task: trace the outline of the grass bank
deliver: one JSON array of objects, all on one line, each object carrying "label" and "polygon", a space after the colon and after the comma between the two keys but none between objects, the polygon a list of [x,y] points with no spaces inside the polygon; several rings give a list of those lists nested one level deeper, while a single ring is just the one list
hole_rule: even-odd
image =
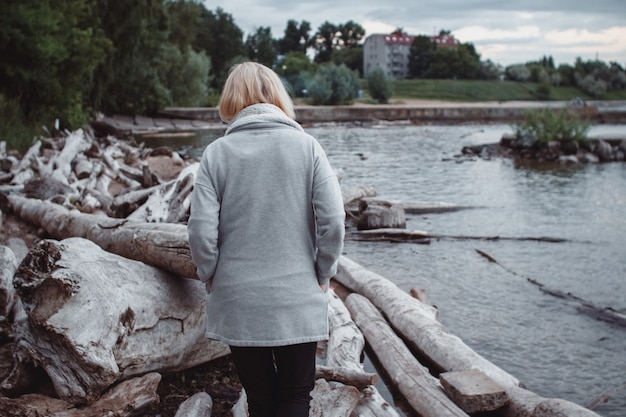
[{"label": "grass bank", "polygon": [[[393,80],[393,99],[427,99],[466,102],[479,101],[523,101],[540,99],[537,94],[538,83],[524,83],[509,81],[459,80]],[[550,87],[548,100],[570,100],[576,97],[581,97],[587,100],[595,99],[576,87]],[[610,92],[600,99],[615,100],[626,100],[626,90]]]}]

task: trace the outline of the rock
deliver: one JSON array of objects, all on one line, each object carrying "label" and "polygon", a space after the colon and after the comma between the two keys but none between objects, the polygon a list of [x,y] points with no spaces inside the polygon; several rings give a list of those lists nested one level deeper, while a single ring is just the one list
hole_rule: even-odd
[{"label": "rock", "polygon": [[578,157],[579,160],[584,163],[599,163],[600,159],[595,154],[588,152],[582,152]]},{"label": "rock", "polygon": [[559,163],[564,164],[578,164],[579,162],[577,156],[573,155],[563,155],[558,158]]},{"label": "rock", "polygon": [[594,148],[594,154],[596,154],[601,161],[605,162],[612,161],[616,158],[614,158],[613,150],[610,144],[602,140],[598,140]]},{"label": "rock", "polygon": [[572,140],[565,140],[560,143],[560,148],[563,154],[566,155],[575,155],[578,153],[579,147],[578,143],[576,141]]},{"label": "rock", "polygon": [[198,392],[183,402],[178,409],[174,417],[210,417],[213,406],[213,401],[209,394],[205,392]]},{"label": "rock", "polygon": [[502,135],[500,142],[501,146],[508,147],[508,148],[512,147],[513,142],[517,139],[517,134],[506,133]]},{"label": "rock", "polygon": [[511,148],[520,150],[523,149],[529,149],[533,148],[537,145],[538,141],[536,137],[532,135],[527,134],[516,138],[516,139],[511,142]]}]

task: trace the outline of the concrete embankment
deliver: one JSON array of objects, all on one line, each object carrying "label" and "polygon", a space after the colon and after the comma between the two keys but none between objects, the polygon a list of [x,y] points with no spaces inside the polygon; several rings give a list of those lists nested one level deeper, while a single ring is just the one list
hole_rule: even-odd
[{"label": "concrete embankment", "polygon": [[[358,104],[341,106],[322,106],[296,105],[297,121],[306,126],[330,123],[344,124],[349,123],[371,124],[392,123],[422,124],[431,123],[443,124],[466,123],[512,123],[522,120],[529,109],[548,108],[559,108],[570,106],[570,102],[565,101],[535,102],[496,102],[462,103],[435,101],[410,101],[412,102],[381,105]],[[175,132],[195,132],[201,130],[217,130],[224,129],[225,125],[220,119],[217,109],[213,107],[204,108],[165,108],[156,117],[128,116],[119,116],[103,117],[94,123],[94,128],[113,134],[154,135],[165,135]],[[619,124],[626,123],[626,101],[593,101],[572,109],[593,123],[602,123]]]}]

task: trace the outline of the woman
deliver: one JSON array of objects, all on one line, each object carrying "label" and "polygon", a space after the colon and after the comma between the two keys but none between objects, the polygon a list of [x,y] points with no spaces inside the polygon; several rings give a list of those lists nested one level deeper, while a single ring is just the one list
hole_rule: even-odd
[{"label": "woman", "polygon": [[328,337],[328,300],[326,292],[330,278],[334,275],[343,246],[345,214],[339,184],[322,148],[295,120],[293,105],[279,77],[270,69],[257,63],[247,62],[234,66],[226,82],[219,103],[220,118],[229,124],[224,135],[207,146],[202,157],[193,193],[188,228],[191,253],[200,277],[207,287],[207,337],[225,342],[231,347],[232,357],[248,399],[250,417],[305,417],[309,415],[310,393],[314,386],[316,344]]}]

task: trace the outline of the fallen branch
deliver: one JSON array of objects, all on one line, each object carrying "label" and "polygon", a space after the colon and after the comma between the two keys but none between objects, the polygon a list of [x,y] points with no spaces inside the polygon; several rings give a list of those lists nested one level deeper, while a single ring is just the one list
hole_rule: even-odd
[{"label": "fallen branch", "polygon": [[[597,320],[602,321],[623,327],[626,327],[626,315],[610,307],[602,307],[597,305],[590,301],[581,298],[570,293],[547,287],[542,283],[530,277],[524,277],[528,282],[538,287],[544,293],[560,299],[577,303],[577,310]],[[503,265],[490,255],[482,251],[475,249],[477,253],[489,260],[489,262],[494,263],[501,267],[513,275],[520,276],[518,273]]]}]

